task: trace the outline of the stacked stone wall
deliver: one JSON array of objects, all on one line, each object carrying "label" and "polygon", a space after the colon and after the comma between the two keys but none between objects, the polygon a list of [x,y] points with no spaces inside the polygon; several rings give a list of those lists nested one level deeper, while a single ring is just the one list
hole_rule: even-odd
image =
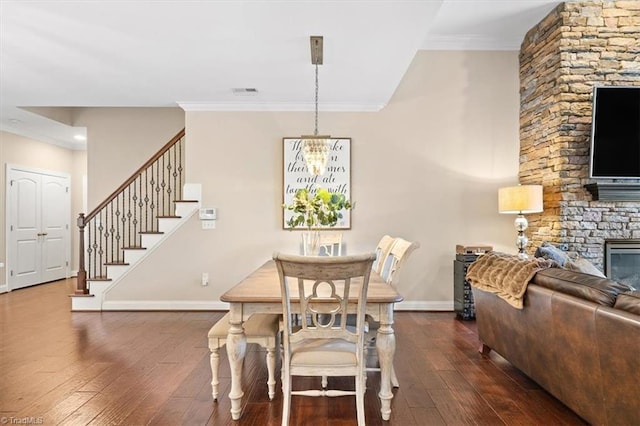
[{"label": "stacked stone wall", "polygon": [[543,184],[545,211],[541,214],[528,216],[530,227],[530,246],[532,250],[544,241],[568,245],[570,254],[584,256],[602,269],[605,239],[617,239],[640,238],[640,202],[595,202],[583,186],[589,182],[589,157],[592,115],[592,95],[594,86],[640,86],[640,1],[591,1],[562,3],[527,33],[521,47],[520,58],[520,183],[525,184]]}]

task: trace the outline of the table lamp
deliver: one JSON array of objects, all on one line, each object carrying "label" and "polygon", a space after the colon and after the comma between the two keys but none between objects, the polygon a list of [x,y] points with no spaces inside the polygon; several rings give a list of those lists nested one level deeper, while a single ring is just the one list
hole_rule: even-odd
[{"label": "table lamp", "polygon": [[505,214],[517,214],[515,221],[515,227],[518,233],[516,241],[516,246],[518,249],[518,256],[521,258],[528,258],[525,249],[528,243],[528,239],[524,232],[528,226],[528,222],[524,214],[543,212],[543,189],[542,185],[519,185],[516,186],[500,188],[498,195],[499,212]]}]

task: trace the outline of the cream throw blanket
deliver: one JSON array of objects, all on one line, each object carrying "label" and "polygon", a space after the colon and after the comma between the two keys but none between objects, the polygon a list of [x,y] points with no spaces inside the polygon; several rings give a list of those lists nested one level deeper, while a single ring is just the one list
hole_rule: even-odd
[{"label": "cream throw blanket", "polygon": [[537,271],[556,266],[554,261],[541,258],[521,259],[516,256],[498,252],[490,252],[481,256],[468,267],[466,278],[471,285],[482,290],[493,293],[500,297],[516,308],[523,309],[523,299],[528,283]]}]

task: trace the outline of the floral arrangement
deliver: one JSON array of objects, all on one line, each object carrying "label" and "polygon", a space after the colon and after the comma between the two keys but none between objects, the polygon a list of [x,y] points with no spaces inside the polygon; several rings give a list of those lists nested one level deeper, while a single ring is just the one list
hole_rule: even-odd
[{"label": "floral arrangement", "polygon": [[304,188],[296,191],[292,204],[288,205],[284,204],[283,208],[293,211],[294,215],[287,221],[287,225],[292,229],[301,226],[305,226],[309,229],[315,228],[321,226],[333,227],[342,216],[341,210],[346,209],[352,209],[353,205],[347,200],[344,194],[338,193],[333,193],[320,187],[313,196],[308,189]]}]

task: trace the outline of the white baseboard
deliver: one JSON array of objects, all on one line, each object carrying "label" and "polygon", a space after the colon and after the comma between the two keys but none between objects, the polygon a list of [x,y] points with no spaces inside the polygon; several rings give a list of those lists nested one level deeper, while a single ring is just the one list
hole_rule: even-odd
[{"label": "white baseboard", "polygon": [[454,311],[454,301],[404,301],[399,303],[395,304],[394,310],[397,311]]},{"label": "white baseboard", "polygon": [[4,284],[6,285],[0,285],[0,293],[5,293],[9,291],[8,286],[8,285]]},{"label": "white baseboard", "polygon": [[115,310],[130,311],[203,311],[202,310],[208,311],[229,310],[229,303],[218,301],[191,301],[187,300],[183,301],[176,300],[158,301],[128,301],[124,300],[120,301],[114,300],[109,301],[103,301],[102,306],[103,311]]}]

